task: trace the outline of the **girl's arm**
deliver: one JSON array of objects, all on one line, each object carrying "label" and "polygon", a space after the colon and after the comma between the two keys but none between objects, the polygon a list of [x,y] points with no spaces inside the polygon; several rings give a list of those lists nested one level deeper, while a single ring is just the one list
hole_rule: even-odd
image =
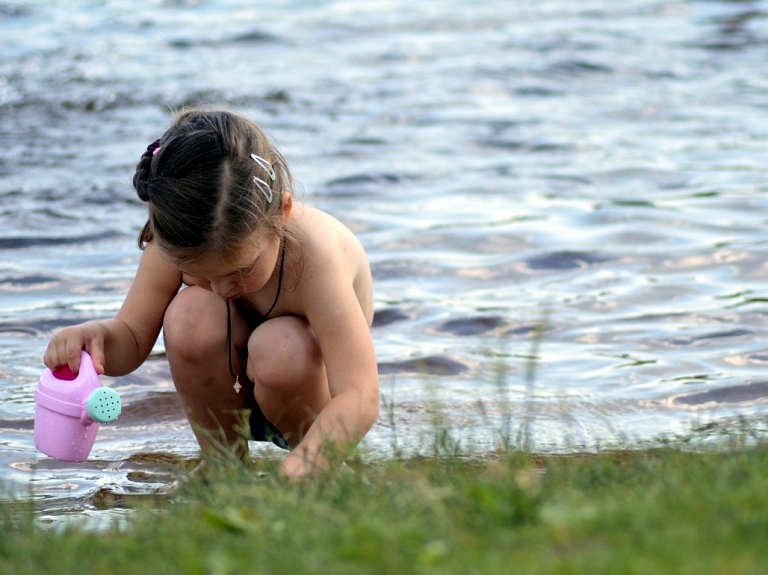
[{"label": "girl's arm", "polygon": [[305,312],[308,320],[318,338],[325,363],[330,390],[331,400],[317,417],[302,441],[282,463],[282,472],[289,477],[302,477],[327,469],[347,454],[347,450],[357,444],[374,424],[379,411],[379,391],[378,370],[373,343],[368,322],[360,306],[350,278],[341,271],[345,266],[340,262],[327,261],[317,266],[316,270],[326,270],[316,274],[303,291],[312,294],[306,303]]},{"label": "girl's arm", "polygon": [[155,243],[151,241],[144,250],[132,285],[121,308],[113,319],[89,322],[61,330],[52,337],[44,357],[45,365],[54,370],[67,364],[76,373],[79,369],[80,350],[84,349],[90,353],[97,371],[110,376],[124,375],[136,369],[149,355],[161,328],[165,310],[181,285],[181,277],[172,265],[162,259]]}]

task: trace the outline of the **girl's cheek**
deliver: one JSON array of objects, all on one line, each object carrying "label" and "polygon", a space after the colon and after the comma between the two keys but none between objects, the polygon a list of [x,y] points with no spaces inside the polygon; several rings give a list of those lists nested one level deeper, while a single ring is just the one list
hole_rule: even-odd
[{"label": "girl's cheek", "polygon": [[242,284],[244,288],[248,291],[256,291],[262,289],[269,280],[269,273],[264,273],[254,272],[242,278]]},{"label": "girl's cheek", "polygon": [[201,277],[190,276],[186,276],[183,281],[189,285],[193,285],[209,291],[211,291],[211,283],[203,278]]}]

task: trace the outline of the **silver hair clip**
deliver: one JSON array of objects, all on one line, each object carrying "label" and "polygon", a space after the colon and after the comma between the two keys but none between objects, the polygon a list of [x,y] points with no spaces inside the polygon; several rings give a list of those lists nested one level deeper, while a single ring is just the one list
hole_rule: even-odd
[{"label": "silver hair clip", "polygon": [[255,154],[251,154],[251,158],[259,164],[267,173],[272,181],[275,181],[276,175],[274,170],[269,162],[259,156]]},{"label": "silver hair clip", "polygon": [[266,199],[269,205],[271,203],[273,198],[273,194],[271,189],[269,185],[263,180],[255,176],[254,175],[253,181],[262,192]]},{"label": "silver hair clip", "polygon": [[[253,152],[250,156],[268,175],[273,182],[276,180],[276,175],[274,170],[269,162],[254,153]],[[265,181],[255,176],[253,178],[254,183],[259,187],[269,204],[271,204],[273,198],[273,194],[270,185]]]}]

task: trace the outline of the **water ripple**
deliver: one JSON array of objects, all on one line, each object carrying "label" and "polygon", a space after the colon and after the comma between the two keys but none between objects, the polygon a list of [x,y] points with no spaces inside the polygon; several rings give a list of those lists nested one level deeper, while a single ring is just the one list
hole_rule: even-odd
[{"label": "water ripple", "polygon": [[[76,468],[34,457],[29,418],[40,360],[52,331],[85,320],[112,317],[129,287],[140,255],[134,241],[147,216],[129,184],[137,158],[168,122],[169,110],[189,105],[227,103],[262,123],[281,147],[303,192],[296,198],[327,210],[355,230],[368,251],[375,280],[374,334],[382,386],[389,394],[397,437],[418,451],[428,440],[435,408],[455,418],[475,449],[491,448],[501,421],[532,419],[536,449],[562,451],[609,445],[647,445],[668,437],[689,437],[695,426],[732,429],[739,416],[756,423],[768,413],[765,378],[768,307],[765,223],[768,206],[765,48],[768,1],[632,2],[544,0],[539,2],[479,1],[339,3],[168,2],[152,5],[118,0],[102,4],[53,2],[0,6],[5,45],[0,60],[0,303],[2,435],[0,481],[30,483],[29,465],[46,475],[40,495],[51,509],[127,505],[144,469],[129,460],[137,452],[169,453],[191,462],[198,448],[175,398],[161,338],[152,359],[133,374],[108,381],[126,399],[126,416],[115,426],[103,426],[91,462]],[[373,457],[389,454],[392,422],[382,415],[367,439]],[[259,446],[253,446],[256,456],[271,456]]]}]

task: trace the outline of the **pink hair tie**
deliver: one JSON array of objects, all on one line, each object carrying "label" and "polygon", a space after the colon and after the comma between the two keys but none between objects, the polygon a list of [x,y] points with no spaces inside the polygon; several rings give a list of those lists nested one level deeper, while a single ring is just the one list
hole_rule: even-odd
[{"label": "pink hair tie", "polygon": [[154,141],[147,147],[147,151],[151,151],[153,156],[157,154],[161,148],[160,143],[160,139],[158,139]]}]

